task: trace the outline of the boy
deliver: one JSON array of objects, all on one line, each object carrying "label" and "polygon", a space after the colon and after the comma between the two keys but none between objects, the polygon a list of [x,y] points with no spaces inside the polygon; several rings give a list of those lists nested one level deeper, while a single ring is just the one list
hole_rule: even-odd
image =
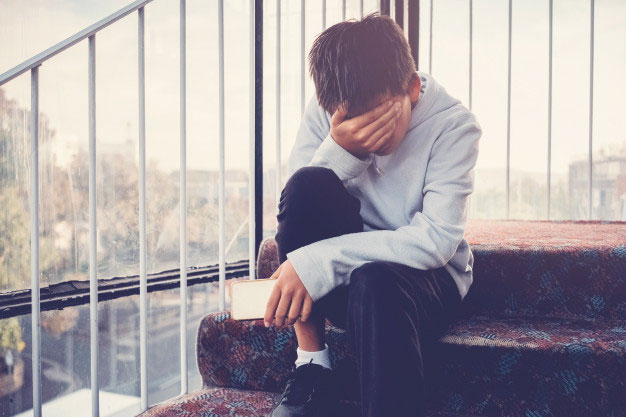
[{"label": "boy", "polygon": [[472,113],[426,73],[418,72],[402,30],[391,18],[373,13],[359,21],[351,20],[330,27],[316,38],[309,54],[309,68],[317,93],[306,108],[288,163],[288,180],[281,194],[276,239],[281,265],[271,277],[277,280],[264,314],[266,325],[294,325],[298,341],[297,359],[282,397],[270,416],[335,416],[338,399],[328,348],[324,339],[325,319],[346,330],[350,346],[358,359],[362,413],[364,417],[381,416],[405,417],[424,415],[425,394],[424,363],[433,359],[422,355],[426,346],[436,340],[459,314],[462,302],[472,282],[473,254],[463,236],[467,217],[466,202],[473,189],[475,166],[481,129]]}]

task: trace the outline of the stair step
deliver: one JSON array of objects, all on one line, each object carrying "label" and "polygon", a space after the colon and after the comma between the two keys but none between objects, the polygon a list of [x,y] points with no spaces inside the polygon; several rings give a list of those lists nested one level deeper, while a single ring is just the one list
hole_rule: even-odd
[{"label": "stair step", "polygon": [[[137,417],[174,417],[187,415],[196,416],[225,417],[267,417],[280,398],[280,394],[278,393],[230,388],[205,387],[190,393],[170,399],[153,406]],[[361,417],[360,402],[340,401],[338,415],[342,417]],[[476,417],[469,415],[462,415],[455,413],[434,412],[427,417]]]},{"label": "stair step", "polygon": [[[455,322],[433,347],[446,359],[443,363],[428,362],[432,391],[428,409],[442,412],[481,416],[506,415],[544,415],[549,409],[556,415],[598,415],[623,408],[626,413],[626,383],[623,378],[626,373],[626,322],[609,320],[536,318],[530,319],[503,317],[476,316]],[[297,341],[292,326],[287,328],[264,327],[262,320],[234,321],[227,311],[206,316],[202,321],[198,335],[198,365],[205,385],[281,392],[295,360]],[[341,397],[350,401],[359,401],[356,357],[349,351],[346,332],[327,323],[326,332],[332,365],[343,388]]]},{"label": "stair step", "polygon": [[445,411],[488,416],[573,416],[626,415],[626,325],[625,321],[573,319],[538,319],[475,317],[454,323],[436,345],[437,353],[446,360],[430,366],[432,408]]},{"label": "stair step", "polygon": [[209,416],[233,416],[264,417],[268,415],[281,395],[275,393],[232,388],[210,387],[204,387],[198,390],[165,401],[153,406],[138,416],[145,417],[170,417],[186,415]]},{"label": "stair step", "polygon": [[[472,219],[468,221],[465,235],[474,255],[473,282],[464,300],[465,315],[485,314],[515,316],[603,318],[626,320],[626,222],[483,220]],[[271,236],[262,242],[257,263],[257,278],[268,278],[279,265],[276,243]]]},{"label": "stair step", "polygon": [[475,256],[474,271],[474,281],[464,301],[466,315],[488,313],[511,316],[521,316],[601,318],[626,320],[626,222],[578,221],[532,221],[470,220],[466,230],[466,237]]}]

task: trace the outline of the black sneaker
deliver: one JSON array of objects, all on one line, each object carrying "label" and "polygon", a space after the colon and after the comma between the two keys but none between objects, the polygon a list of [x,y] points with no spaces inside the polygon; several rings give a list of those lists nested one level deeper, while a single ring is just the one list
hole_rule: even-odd
[{"label": "black sneaker", "polygon": [[297,367],[292,371],[287,381],[285,389],[278,403],[271,413],[269,417],[335,417],[339,399],[337,395],[338,391],[334,385],[334,375],[332,370],[318,364],[313,363],[311,358],[311,362]]}]

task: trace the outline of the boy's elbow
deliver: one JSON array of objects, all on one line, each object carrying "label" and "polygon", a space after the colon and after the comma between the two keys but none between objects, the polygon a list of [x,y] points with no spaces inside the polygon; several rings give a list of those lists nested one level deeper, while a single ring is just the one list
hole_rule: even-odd
[{"label": "boy's elbow", "polygon": [[436,264],[434,268],[440,268],[446,265],[452,258],[455,254],[458,247],[461,242],[463,237],[459,239],[444,239],[437,245],[439,249],[439,256],[433,258]]}]

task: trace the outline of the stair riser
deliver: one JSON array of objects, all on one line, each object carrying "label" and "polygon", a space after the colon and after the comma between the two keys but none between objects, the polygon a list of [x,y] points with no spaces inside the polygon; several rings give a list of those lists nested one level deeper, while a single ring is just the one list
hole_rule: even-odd
[{"label": "stair riser", "polygon": [[475,249],[474,280],[464,301],[467,316],[478,314],[490,314],[494,316],[528,316],[549,317],[626,319],[626,252],[619,248],[602,250],[570,250],[560,249],[552,251],[540,250],[528,250],[479,247]]},{"label": "stair riser", "polygon": [[[626,246],[583,249],[579,247],[557,246],[531,248],[517,246],[508,248],[503,245],[471,245],[474,256],[474,280],[464,301],[467,316],[489,313],[494,316],[513,317],[533,316],[546,317],[626,319]],[[258,278],[268,278],[279,266],[275,240],[268,238],[263,241],[258,260]]]},{"label": "stair riser", "polygon": [[626,360],[613,355],[594,355],[588,352],[564,352],[548,356],[545,352],[530,354],[521,350],[503,348],[479,349],[446,345],[440,347],[440,353],[450,359],[446,363],[437,365],[429,373],[434,377],[431,381],[432,390],[430,407],[442,411],[479,416],[542,416],[549,415],[574,417],[578,416],[625,415],[620,413],[626,412],[626,386],[622,377],[626,374]]},{"label": "stair riser", "polygon": [[[432,402],[427,405],[427,409],[480,416],[607,415],[623,406],[626,412],[626,343],[621,335],[626,335],[626,326],[620,322],[598,322],[583,320],[529,322],[519,319],[495,322],[486,317],[457,323],[433,345],[424,344],[425,349],[435,349],[436,353],[425,351],[424,358],[446,358],[426,361]],[[265,328],[260,320],[240,322],[230,319],[229,313],[218,313],[204,317],[198,336],[198,365],[205,385],[281,392],[294,364],[297,341],[292,327],[280,329]],[[359,401],[357,360],[348,347],[347,332],[327,324],[326,337],[339,386],[343,387],[342,399]],[[499,334],[497,340],[489,336]],[[554,414],[545,413],[549,408]]]}]

